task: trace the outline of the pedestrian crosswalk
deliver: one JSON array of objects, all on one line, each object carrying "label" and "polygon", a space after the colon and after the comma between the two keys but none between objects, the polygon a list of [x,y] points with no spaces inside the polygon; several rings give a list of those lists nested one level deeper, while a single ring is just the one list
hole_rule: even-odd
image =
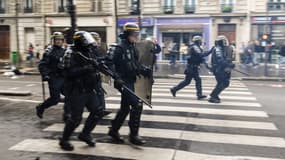
[{"label": "pedestrian crosswalk", "polygon": [[[60,149],[58,145],[58,140],[53,138],[33,139],[26,139],[11,147],[10,150],[14,151],[39,152],[53,154],[71,154],[81,156],[94,156],[98,158],[103,157],[124,159],[147,160],[280,160],[285,158],[285,139],[279,135],[278,129],[270,119],[269,115],[263,110],[262,106],[257,100],[247,86],[240,81],[233,81],[230,87],[221,96],[222,100],[222,104],[209,104],[206,100],[202,101],[196,100],[195,89],[193,84],[185,88],[177,93],[177,97],[173,98],[169,92],[170,88],[178,83],[180,79],[156,79],[153,89],[153,109],[146,107],[144,109],[140,131],[141,136],[145,137],[149,141],[145,146],[139,147],[126,144],[113,144],[106,140],[110,120],[114,118],[116,112],[120,106],[120,95],[118,94],[106,98],[107,104],[107,108],[115,112],[110,115],[105,117],[93,132],[98,141],[96,148],[88,148],[84,143],[74,140],[75,150],[72,152],[67,152]],[[45,134],[56,134],[60,135],[65,125],[60,121],[42,129]],[[215,84],[213,78],[208,77],[203,79],[203,91],[208,94],[214,88]],[[120,130],[121,135],[127,137],[129,130],[127,123]],[[83,125],[80,125],[75,132],[78,133],[82,130]],[[89,113],[85,112],[82,116],[85,120]]]}]

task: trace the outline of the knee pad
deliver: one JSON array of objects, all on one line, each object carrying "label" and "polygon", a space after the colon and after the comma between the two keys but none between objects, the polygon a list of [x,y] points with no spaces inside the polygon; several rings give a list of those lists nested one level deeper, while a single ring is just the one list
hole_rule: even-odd
[{"label": "knee pad", "polygon": [[131,111],[133,113],[137,114],[141,114],[143,109],[143,105],[142,102],[139,102],[136,106],[132,106]]}]

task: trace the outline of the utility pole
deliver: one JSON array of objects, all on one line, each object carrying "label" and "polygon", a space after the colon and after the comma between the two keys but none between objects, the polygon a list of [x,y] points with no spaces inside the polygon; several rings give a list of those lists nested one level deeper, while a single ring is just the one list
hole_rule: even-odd
[{"label": "utility pole", "polygon": [[20,3],[19,5],[19,0],[16,0],[15,13],[15,21],[16,25],[15,23],[16,31],[16,42],[17,46],[15,47],[17,47],[16,51],[17,49],[17,54],[18,54],[16,62],[16,65],[18,68],[19,64],[20,56],[19,49],[20,51],[19,47],[20,49],[19,45],[20,41],[19,43],[19,26],[18,21],[19,15],[19,11],[20,7],[19,9]]},{"label": "utility pole", "polygon": [[[271,44],[271,38],[270,40],[266,42],[265,53],[266,54],[265,57],[264,72],[264,76],[268,76],[268,62],[270,57],[269,57],[271,50],[269,45]],[[268,5],[269,1],[267,1],[267,5],[266,18],[267,24],[266,29],[265,31],[267,35],[268,33],[270,38],[271,36],[271,21],[269,16]]]},{"label": "utility pole", "polygon": [[118,42],[118,37],[117,39],[118,35],[118,11],[117,0],[114,0],[114,6],[115,4],[114,8],[115,20],[115,29],[116,43]]},{"label": "utility pole", "polygon": [[[142,19],[141,4],[141,0],[137,0],[137,5],[138,19],[138,23],[140,30],[142,29]],[[141,37],[141,32],[140,32],[139,36],[139,40],[141,40],[142,36]]]},{"label": "utility pole", "polygon": [[141,8],[141,0],[137,0],[137,4],[138,18],[138,24],[141,29],[142,26],[142,21]]}]

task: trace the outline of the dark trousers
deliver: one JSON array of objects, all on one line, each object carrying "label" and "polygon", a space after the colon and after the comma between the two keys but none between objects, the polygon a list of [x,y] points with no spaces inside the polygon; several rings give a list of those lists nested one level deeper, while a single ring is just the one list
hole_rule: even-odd
[{"label": "dark trousers", "polygon": [[[118,131],[123,124],[128,114],[130,113],[129,128],[130,126],[131,135],[135,135],[134,136],[138,135],[139,128],[140,126],[140,122],[142,110],[142,104],[135,96],[131,95],[128,91],[124,90],[121,95],[121,105],[119,110],[115,118],[112,122],[112,128],[114,131]],[[134,84],[132,83],[127,83],[126,86],[133,91],[135,90],[134,88]]]},{"label": "dark trousers", "polygon": [[70,91],[72,92],[67,94],[65,99],[67,107],[68,105],[70,109],[71,118],[66,121],[66,123],[63,134],[63,140],[69,140],[69,138],[77,127],[78,127],[82,119],[82,115],[85,107],[89,110],[89,115],[87,119],[83,128],[82,133],[86,135],[89,135],[95,127],[100,119],[103,117],[103,113],[104,109],[102,105],[97,102],[99,102],[97,93],[93,91],[85,92],[81,92],[79,88],[75,88]]},{"label": "dark trousers", "polygon": [[196,83],[195,82],[196,86],[197,96],[201,96],[202,94],[202,83],[199,73],[199,69],[196,65],[196,67],[189,65],[188,65],[185,71],[185,79],[176,86],[173,88],[175,92],[176,92],[182,89],[191,83],[192,79],[194,79]]},{"label": "dark trousers", "polygon": [[59,103],[60,99],[60,95],[62,92],[63,91],[64,79],[60,77],[54,77],[52,78],[48,81],[50,96],[48,99],[43,102],[42,107],[46,109],[52,107],[50,106],[57,105]]},{"label": "dark trousers", "polygon": [[210,95],[211,97],[215,98],[219,98],[220,93],[227,88],[230,84],[231,73],[228,73],[224,71],[215,71],[214,74],[215,78],[217,82],[217,83],[214,89]]}]

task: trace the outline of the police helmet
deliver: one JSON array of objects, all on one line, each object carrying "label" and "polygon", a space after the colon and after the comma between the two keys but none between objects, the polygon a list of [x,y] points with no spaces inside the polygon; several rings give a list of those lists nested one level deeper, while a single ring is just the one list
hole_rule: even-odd
[{"label": "police helmet", "polygon": [[101,40],[101,39],[100,35],[96,32],[90,32],[90,33],[95,40],[97,41]]},{"label": "police helmet", "polygon": [[228,44],[228,39],[223,35],[221,35],[217,37],[215,41],[215,45],[222,46],[227,46]]},{"label": "police helmet", "polygon": [[202,37],[200,36],[194,36],[192,39],[193,42],[198,45],[202,45]]},{"label": "police helmet", "polygon": [[85,47],[91,45],[93,45],[95,41],[91,34],[89,32],[83,31],[78,31],[74,34],[73,38],[75,47],[76,46],[79,47]]},{"label": "police helmet", "polygon": [[53,41],[54,40],[57,39],[64,40],[64,36],[62,32],[54,32],[52,36]]},{"label": "police helmet", "polygon": [[125,36],[135,35],[133,34],[137,35],[136,34],[138,35],[140,31],[140,30],[139,26],[135,23],[126,23],[123,27],[123,31]]}]

